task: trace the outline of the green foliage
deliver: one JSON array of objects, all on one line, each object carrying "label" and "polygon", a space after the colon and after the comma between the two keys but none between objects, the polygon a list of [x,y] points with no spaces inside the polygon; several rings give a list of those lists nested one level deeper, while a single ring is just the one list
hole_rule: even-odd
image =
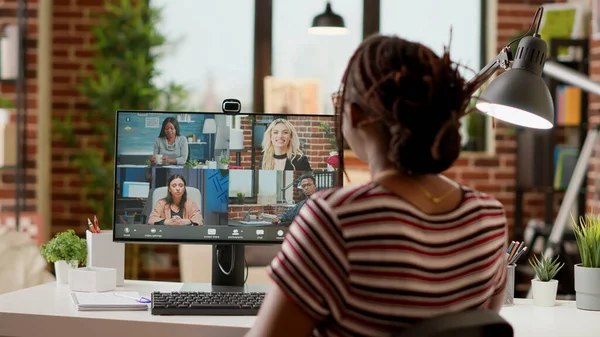
[{"label": "green foliage", "polygon": [[77,236],[75,232],[72,229],[65,232],[57,233],[54,238],[47,243],[42,245],[40,248],[42,256],[49,262],[52,263],[62,260],[69,261],[77,261],[82,265],[86,265],[87,253],[87,247],[86,240]]},{"label": "green foliage", "polygon": [[184,164],[184,168],[194,168],[202,164],[200,160],[195,160],[193,159],[188,161]]},{"label": "green foliage", "polygon": [[15,102],[3,96],[0,96],[0,108],[9,109],[15,108]]},{"label": "green foliage", "polygon": [[237,194],[237,198],[241,200],[245,198],[245,194],[241,192],[238,192]]},{"label": "green foliage", "polygon": [[115,112],[120,109],[151,110],[173,110],[182,108],[187,95],[186,90],[180,85],[171,82],[163,88],[158,88],[153,79],[159,74],[156,68],[156,64],[160,55],[156,52],[158,48],[166,43],[166,39],[158,30],[160,11],[150,6],[147,1],[121,0],[115,1],[106,0],[104,6],[106,10],[96,16],[96,23],[92,29],[93,41],[90,48],[94,53],[91,63],[92,69],[81,75],[82,83],[77,89],[87,100],[91,111],[79,115],[83,120],[83,125],[90,128],[90,132],[84,135],[74,132],[77,126],[70,115],[63,119],[54,120],[54,128],[57,136],[74,150],[71,160],[80,173],[80,177],[84,185],[83,198],[98,216],[100,223],[109,227],[112,223],[113,192],[108,183],[114,180],[113,163],[115,152]]},{"label": "green foliage", "polygon": [[336,151],[338,146],[337,143],[336,139],[336,135],[334,131],[331,127],[329,123],[323,121],[319,123],[324,132],[327,139],[332,147],[331,151]]},{"label": "green foliage", "polygon": [[547,282],[553,279],[560,270],[564,265],[564,263],[558,263],[558,255],[553,261],[551,257],[546,257],[542,255],[541,259],[539,259],[534,255],[530,260],[529,258],[529,263],[534,270],[536,275],[536,279],[543,282]]},{"label": "green foliage", "polygon": [[592,214],[588,214],[579,218],[579,222],[578,224],[572,216],[574,228],[573,229],[576,240],[582,263],[582,266],[588,268],[600,268],[600,216]]}]

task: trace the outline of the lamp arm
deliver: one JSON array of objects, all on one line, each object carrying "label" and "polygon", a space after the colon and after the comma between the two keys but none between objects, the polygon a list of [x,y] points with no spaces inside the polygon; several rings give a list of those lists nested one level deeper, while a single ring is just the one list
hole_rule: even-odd
[{"label": "lamp arm", "polygon": [[543,73],[549,76],[574,86],[578,87],[586,92],[600,96],[600,83],[592,80],[585,74],[563,65],[553,60],[547,60],[544,65]]},{"label": "lamp arm", "polygon": [[490,62],[475,75],[472,79],[467,82],[467,86],[472,88],[472,95],[486,82],[491,78],[498,69],[502,69],[507,70],[510,65],[510,63],[513,59],[511,48],[509,46],[505,46],[500,52],[495,59]]}]

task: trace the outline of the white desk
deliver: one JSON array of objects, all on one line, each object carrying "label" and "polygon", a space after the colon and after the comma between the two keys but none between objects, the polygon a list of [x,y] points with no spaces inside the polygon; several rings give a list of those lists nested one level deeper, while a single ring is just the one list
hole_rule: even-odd
[{"label": "white desk", "polygon": [[[7,294],[0,295],[0,337],[62,336],[67,337],[123,336],[132,337],[174,336],[217,337],[242,336],[254,322],[255,316],[152,316],[149,311],[78,312],[70,300],[68,286],[49,283],[43,285]],[[556,306],[548,308],[534,307],[529,299],[515,299],[515,306],[503,307],[501,314],[513,327],[516,337],[531,337],[535,336],[554,337],[596,337],[600,335],[597,325],[600,318],[600,312],[577,310],[573,301],[558,301]],[[138,281],[126,281],[124,289],[140,292],[141,296],[149,296],[152,291],[166,291],[179,290],[182,284],[178,283]]]},{"label": "white desk", "polygon": [[580,310],[576,308],[575,301],[557,301],[555,307],[536,307],[532,305],[532,299],[515,299],[514,306],[503,307],[500,313],[502,317],[510,323],[513,327],[515,337],[531,337],[535,336],[554,337],[596,337],[600,336],[600,330],[598,326],[600,318],[600,311],[590,311]]},{"label": "white desk", "polygon": [[[255,320],[255,316],[153,316],[149,311],[77,311],[70,298],[68,285],[58,285],[54,282],[6,294],[0,295],[0,337],[7,337],[62,337],[94,337],[98,336],[157,337],[175,336],[212,337],[243,336]],[[143,296],[150,296],[152,291],[171,291],[181,289],[181,283],[134,281],[127,280],[124,287],[119,287],[118,291],[124,290],[137,291]]]}]

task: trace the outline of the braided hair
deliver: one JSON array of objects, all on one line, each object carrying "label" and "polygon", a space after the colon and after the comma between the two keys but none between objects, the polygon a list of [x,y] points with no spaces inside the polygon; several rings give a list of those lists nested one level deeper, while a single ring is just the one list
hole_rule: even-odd
[{"label": "braided hair", "polygon": [[[461,76],[457,65],[450,60],[448,48],[440,58],[433,51],[419,43],[411,42],[395,36],[374,35],[364,40],[352,56],[344,73],[335,108],[339,123],[341,127],[344,101],[356,105],[364,114],[365,119],[369,122],[380,124],[389,142],[387,157],[401,173],[418,175],[439,173],[448,169],[459,156],[461,148],[461,137],[459,131],[459,120],[464,114],[475,88]],[[341,147],[341,128],[337,127],[338,147]]]}]

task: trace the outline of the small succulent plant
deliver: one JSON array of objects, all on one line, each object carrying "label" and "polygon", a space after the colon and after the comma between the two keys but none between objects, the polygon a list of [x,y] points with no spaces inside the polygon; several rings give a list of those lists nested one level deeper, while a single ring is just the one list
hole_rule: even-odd
[{"label": "small succulent plant", "polygon": [[552,280],[564,265],[564,263],[558,263],[558,255],[554,260],[550,257],[541,256],[541,259],[539,259],[534,255],[530,260],[529,258],[529,263],[534,270],[536,275],[536,279],[542,282],[547,282]]}]

